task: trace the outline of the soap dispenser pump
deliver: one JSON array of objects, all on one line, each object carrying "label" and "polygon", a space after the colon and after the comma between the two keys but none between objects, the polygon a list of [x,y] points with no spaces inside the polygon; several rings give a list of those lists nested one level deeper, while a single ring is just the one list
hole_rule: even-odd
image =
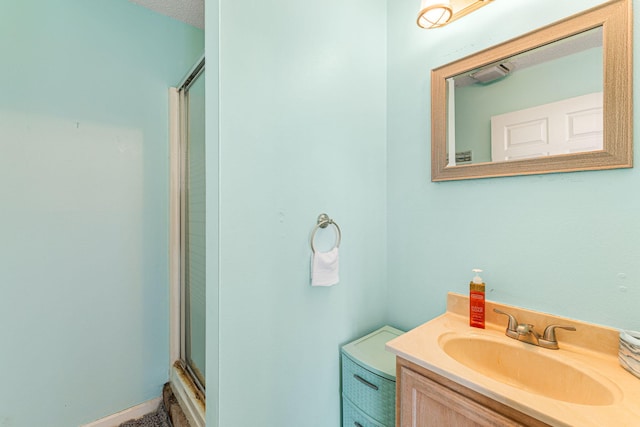
[{"label": "soap dispenser pump", "polygon": [[470,293],[469,297],[470,315],[469,317],[470,321],[470,326],[483,329],[485,328],[485,284],[479,274],[484,270],[478,269],[472,269],[475,275],[470,283]]}]

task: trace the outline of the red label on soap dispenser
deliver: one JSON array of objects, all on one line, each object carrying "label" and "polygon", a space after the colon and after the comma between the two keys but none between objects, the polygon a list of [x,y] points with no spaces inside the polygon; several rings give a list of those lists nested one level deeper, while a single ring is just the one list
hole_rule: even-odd
[{"label": "red label on soap dispenser", "polygon": [[481,292],[472,290],[470,293],[469,304],[470,302],[470,326],[485,329],[485,297],[484,292]]}]

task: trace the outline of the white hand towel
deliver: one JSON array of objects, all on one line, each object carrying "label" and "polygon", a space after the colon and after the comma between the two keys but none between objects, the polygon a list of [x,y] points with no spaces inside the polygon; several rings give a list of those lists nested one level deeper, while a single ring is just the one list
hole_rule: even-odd
[{"label": "white hand towel", "polygon": [[311,277],[311,286],[331,286],[337,284],[339,281],[339,260],[338,247],[333,248],[330,252],[322,253],[316,251],[313,255]]}]

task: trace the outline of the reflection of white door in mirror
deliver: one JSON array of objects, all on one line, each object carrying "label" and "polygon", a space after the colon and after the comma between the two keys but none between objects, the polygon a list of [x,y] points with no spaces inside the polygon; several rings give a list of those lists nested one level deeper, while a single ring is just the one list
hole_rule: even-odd
[{"label": "reflection of white door in mirror", "polygon": [[[603,47],[602,27],[598,27],[521,53],[477,69],[473,69],[447,80],[455,82],[454,86],[448,85],[449,109],[447,120],[450,124],[448,140],[449,152],[462,152],[471,151],[472,164],[488,162],[505,161],[503,157],[492,157],[490,124],[491,117],[535,107],[596,92],[603,92]],[[511,156],[510,160],[541,157],[541,155],[525,155],[523,156]],[[451,127],[455,124],[457,138],[452,137]],[[455,104],[455,110],[451,112],[451,104]],[[546,155],[561,154],[552,152]]]},{"label": "reflection of white door in mirror", "polygon": [[491,139],[492,161],[505,161],[556,155],[602,150],[603,146],[603,123],[602,92],[598,92],[508,113],[492,116],[491,121]]}]

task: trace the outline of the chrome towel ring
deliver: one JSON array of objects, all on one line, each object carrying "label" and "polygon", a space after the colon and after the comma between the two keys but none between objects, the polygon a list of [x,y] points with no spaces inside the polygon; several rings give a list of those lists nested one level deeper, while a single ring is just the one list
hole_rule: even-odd
[{"label": "chrome towel ring", "polygon": [[314,245],[314,241],[315,235],[319,228],[325,228],[331,224],[335,227],[336,231],[336,239],[335,248],[338,248],[340,246],[341,238],[341,231],[337,223],[326,214],[324,212],[318,216],[317,225],[313,229],[311,234],[310,243],[313,254],[317,251]]}]

